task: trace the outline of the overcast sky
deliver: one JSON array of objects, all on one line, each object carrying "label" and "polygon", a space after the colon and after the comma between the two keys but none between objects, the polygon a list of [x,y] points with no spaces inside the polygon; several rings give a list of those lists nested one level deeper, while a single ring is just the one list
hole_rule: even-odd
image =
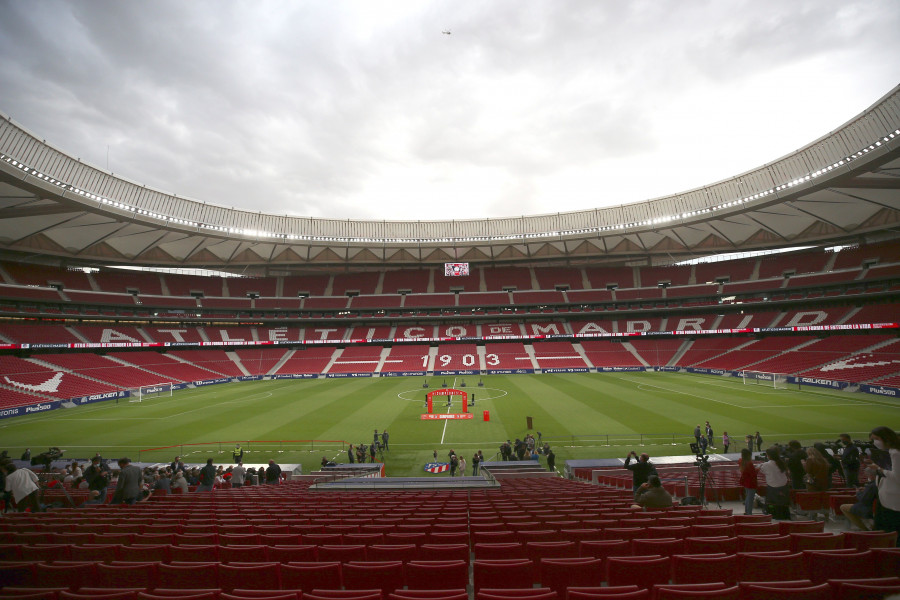
[{"label": "overcast sky", "polygon": [[736,0],[572,1],[554,0],[340,1],[109,1],[0,0],[0,111],[66,153],[137,182],[198,200],[272,213],[334,218],[429,219],[518,216],[623,204],[683,191],[755,168],[813,141],[865,109],[900,82],[900,5],[896,0]]}]

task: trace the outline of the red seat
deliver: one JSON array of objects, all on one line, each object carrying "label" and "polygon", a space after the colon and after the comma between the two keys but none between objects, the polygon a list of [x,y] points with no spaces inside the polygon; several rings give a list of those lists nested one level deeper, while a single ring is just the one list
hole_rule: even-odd
[{"label": "red seat", "polygon": [[578,558],[578,549],[575,542],[564,542],[553,541],[549,542],[528,542],[525,547],[526,557],[534,563],[534,581],[538,583],[540,575],[540,560],[543,558]]},{"label": "red seat", "polygon": [[255,589],[281,589],[279,564],[275,563],[219,563],[218,570],[219,587],[224,591],[230,591],[236,588]]},{"label": "red seat", "polygon": [[358,532],[354,533],[343,533],[343,543],[353,545],[363,545],[370,546],[376,544],[382,544],[384,541],[384,534],[379,532],[371,532],[361,533]]},{"label": "red seat", "polygon": [[691,599],[714,600],[739,600],[741,593],[740,588],[736,585],[729,587],[719,583],[698,583],[694,584],[685,584],[677,585],[671,584],[654,586],[654,600],[676,600]]},{"label": "red seat", "polygon": [[767,523],[735,523],[735,536],[748,535],[779,534],[779,524],[776,522],[771,522]]},{"label": "red seat", "polygon": [[782,521],[778,522],[779,532],[782,535],[786,535],[794,533],[819,533],[824,532],[825,521],[811,521]]},{"label": "red seat", "polygon": [[267,555],[272,562],[284,563],[291,562],[313,562],[317,560],[317,547],[313,545],[275,545],[267,547]]},{"label": "red seat", "polygon": [[742,588],[742,592],[741,596],[742,600],[832,600],[832,592],[830,586],[826,583],[817,586],[789,587],[766,586],[757,584],[750,584],[746,587]]},{"label": "red seat", "polygon": [[139,592],[136,597],[139,600],[219,600],[220,595],[218,590],[212,591],[191,590],[187,591],[177,590],[179,595],[160,594],[158,589],[153,592]]},{"label": "red seat", "polygon": [[[454,591],[450,590],[402,590],[388,595],[388,600],[469,600],[468,593],[463,589]],[[423,592],[435,592],[434,595],[419,595]]]},{"label": "red seat", "polygon": [[117,588],[140,587],[151,589],[158,587],[158,562],[113,562],[108,564],[96,563],[96,579],[93,583],[96,587]]},{"label": "red seat", "polygon": [[68,588],[60,588],[42,587],[38,588],[32,587],[22,587],[4,586],[0,591],[0,598],[14,598],[18,600],[57,600],[60,593]]},{"label": "red seat", "polygon": [[[570,588],[567,593],[567,600],[602,600],[606,599],[611,600],[649,600],[651,597],[649,589],[639,589],[623,591],[614,591],[615,588],[608,587],[604,588]],[[634,586],[620,586],[629,588]]]},{"label": "red seat", "polygon": [[884,577],[888,576],[892,576],[900,572],[900,548],[891,548],[883,549],[877,548],[872,550],[874,558],[876,571],[877,575]]},{"label": "red seat", "polygon": [[59,595],[59,600],[132,600],[136,598],[136,593],[133,591],[123,591],[121,592],[113,591],[103,594],[97,594],[93,593],[89,594],[81,594],[76,592],[62,591]]},{"label": "red seat", "polygon": [[213,589],[218,588],[218,563],[178,563],[174,562],[169,564],[159,564],[158,569],[159,587],[166,589]]},{"label": "red seat", "polygon": [[738,580],[738,555],[715,554],[699,555],[684,554],[686,555],[673,555],[673,582],[677,584],[709,583],[720,582],[729,585],[735,584]]},{"label": "red seat", "polygon": [[[34,583],[39,584],[43,587],[53,587],[68,588],[73,590],[96,582],[96,562],[57,562],[55,563],[36,563],[33,568],[34,574]],[[0,570],[0,580],[5,586],[8,582],[17,585],[28,585],[28,584],[16,582],[14,577],[7,578],[4,573]]]},{"label": "red seat", "polygon": [[718,537],[722,536],[729,537],[734,537],[736,534],[735,524],[693,524],[690,529],[690,537]]},{"label": "red seat", "polygon": [[671,561],[671,557],[653,556],[640,556],[624,557],[620,556],[607,558],[607,582],[610,586],[635,584],[642,588],[649,588],[656,584],[668,583],[669,579]]},{"label": "red seat", "polygon": [[898,535],[896,531],[891,532],[877,531],[844,531],[844,537],[845,547],[860,550],[866,550],[872,548],[895,548]]},{"label": "red seat", "polygon": [[402,561],[387,561],[369,562],[352,562],[344,563],[342,567],[342,574],[345,588],[360,590],[381,589],[384,595],[404,587],[404,570]]},{"label": "red seat", "polygon": [[876,576],[873,554],[870,550],[856,552],[838,551],[815,551],[811,550],[803,552],[803,557],[806,562],[809,579],[815,584],[819,584],[831,579],[868,578]]},{"label": "red seat", "polygon": [[739,581],[744,582],[752,581],[764,582],[800,580],[805,578],[806,574],[804,558],[802,553],[791,553],[784,551],[762,552],[738,553]]},{"label": "red seat", "polygon": [[502,559],[527,558],[524,545],[517,542],[507,542],[497,543],[492,542],[488,543],[477,543],[474,545],[473,552],[476,559],[498,560]]},{"label": "red seat", "polygon": [[[298,590],[270,590],[237,588],[229,594],[233,597],[243,600],[250,599],[266,600],[273,598],[288,600],[302,600],[302,592]],[[227,597],[223,593],[222,598]]]},{"label": "red seat", "polygon": [[170,558],[171,562],[218,562],[218,545],[174,545],[169,548]]},{"label": "red seat", "polygon": [[428,538],[429,543],[438,544],[464,544],[468,545],[470,543],[469,534],[467,531],[433,531],[429,533]]},{"label": "red seat", "polygon": [[528,600],[553,600],[557,599],[557,593],[547,588],[516,589],[496,588],[484,588],[475,592],[475,600],[491,600],[512,599],[517,600],[521,599]]},{"label": "red seat", "polygon": [[473,563],[473,579],[476,592],[483,587],[499,589],[514,589],[531,588],[532,584],[533,562],[526,559],[494,560],[480,560],[476,559]]},{"label": "red seat", "polygon": [[611,556],[628,556],[632,555],[631,546],[631,542],[627,540],[584,540],[579,543],[579,555],[582,557],[591,557],[605,559]]},{"label": "red seat", "polygon": [[862,580],[858,581],[849,581],[841,582],[837,588],[830,582],[834,591],[834,598],[841,600],[878,600],[888,597],[893,594],[900,594],[900,580],[894,582],[886,581],[882,581],[873,583],[868,580]]},{"label": "red seat", "polygon": [[429,561],[436,560],[462,560],[468,563],[470,558],[469,553],[469,546],[465,544],[423,544],[420,548],[416,559]]},{"label": "red seat", "polygon": [[341,562],[292,562],[283,564],[280,569],[283,588],[308,590],[321,589],[338,589],[342,588],[341,567]]},{"label": "red seat", "polygon": [[406,576],[407,586],[411,589],[464,589],[468,582],[468,562],[461,560],[437,561],[414,561],[406,563]]},{"label": "red seat", "polygon": [[366,591],[358,590],[345,590],[352,593],[349,595],[339,595],[341,596],[323,595],[326,590],[315,590],[312,592],[303,594],[303,600],[333,600],[337,598],[344,600],[383,600],[383,593],[379,590]]},{"label": "red seat", "polygon": [[632,554],[636,556],[647,555],[671,556],[675,554],[684,553],[685,543],[684,539],[674,538],[666,538],[646,539],[636,538],[631,541],[632,545]]},{"label": "red seat", "polygon": [[480,543],[520,543],[515,532],[510,530],[501,530],[499,531],[475,531],[473,535],[473,541],[475,544]]},{"label": "red seat", "polygon": [[415,532],[405,533],[393,532],[385,534],[384,539],[384,543],[391,544],[414,544],[418,546],[427,542],[427,533],[421,532]]},{"label": "red seat", "polygon": [[720,553],[733,554],[737,552],[738,544],[736,537],[691,537],[685,538],[685,553],[696,554],[707,554]]},{"label": "red seat", "polygon": [[741,535],[737,536],[739,552],[755,552],[786,551],[790,550],[791,540],[789,535],[767,534],[761,535]]},{"label": "red seat", "polygon": [[836,534],[823,532],[824,533],[791,533],[791,551],[795,552],[807,550],[822,550],[839,549],[844,547],[843,533]]},{"label": "red seat", "polygon": [[323,562],[336,561],[342,562],[357,561],[366,561],[366,547],[363,545],[319,545],[317,549],[318,560]]},{"label": "red seat", "polygon": [[602,569],[602,560],[594,558],[539,558],[540,572],[539,581],[543,586],[555,591],[564,599],[567,587],[593,587],[600,586],[603,580]]},{"label": "red seat", "polygon": [[239,545],[236,544],[228,546],[220,546],[218,550],[219,557],[219,561],[227,563],[238,562],[252,563],[265,562],[269,561],[268,552],[267,547],[262,545]]},{"label": "red seat", "polygon": [[413,544],[373,544],[368,547],[367,555],[371,559],[376,561],[399,560],[404,563],[417,558],[417,547]]},{"label": "red seat", "polygon": [[255,533],[243,533],[239,534],[218,534],[218,542],[220,546],[238,545],[247,546],[260,544],[260,537]]},{"label": "red seat", "polygon": [[37,544],[33,545],[23,545],[21,548],[21,555],[23,560],[35,562],[49,562],[63,560],[71,560],[71,550],[72,546],[67,544]]},{"label": "red seat", "polygon": [[[118,546],[118,560],[125,561],[148,562],[168,562],[171,560],[170,553],[170,545],[166,544],[136,544],[129,546]],[[72,549],[74,554],[75,548]]]}]

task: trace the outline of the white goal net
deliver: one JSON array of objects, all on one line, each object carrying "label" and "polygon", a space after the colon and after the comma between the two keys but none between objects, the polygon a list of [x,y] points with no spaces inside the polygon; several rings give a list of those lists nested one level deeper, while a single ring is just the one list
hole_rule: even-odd
[{"label": "white goal net", "polygon": [[172,382],[165,382],[146,386],[130,389],[130,393],[129,402],[141,402],[145,399],[172,396]]},{"label": "white goal net", "polygon": [[743,384],[748,385],[761,385],[778,389],[787,389],[788,385],[788,376],[782,373],[778,373],[758,371],[742,371]]}]

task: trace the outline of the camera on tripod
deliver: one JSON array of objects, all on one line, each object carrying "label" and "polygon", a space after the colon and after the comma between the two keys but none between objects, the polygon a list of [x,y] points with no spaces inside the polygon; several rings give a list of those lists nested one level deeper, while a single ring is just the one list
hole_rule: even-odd
[{"label": "camera on tripod", "polygon": [[705,473],[709,470],[711,466],[709,462],[709,457],[710,456],[706,455],[699,454],[695,457],[696,465],[701,471],[701,472]]}]

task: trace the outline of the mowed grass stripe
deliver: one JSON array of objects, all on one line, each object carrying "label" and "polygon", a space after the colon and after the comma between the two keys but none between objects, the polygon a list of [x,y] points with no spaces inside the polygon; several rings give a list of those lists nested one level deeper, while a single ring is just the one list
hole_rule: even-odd
[{"label": "mowed grass stripe", "polygon": [[[697,375],[655,373],[483,376],[484,388],[475,386],[476,378],[468,378],[466,391],[477,395],[473,419],[448,421],[443,445],[444,421],[421,421],[427,389],[422,388],[422,378],[363,378],[245,382],[178,391],[171,398],[147,398],[143,403],[107,402],[0,421],[5,446],[14,456],[28,445],[35,452],[52,445],[68,448],[67,457],[87,457],[97,450],[110,458],[127,454],[137,460],[136,448],[236,440],[270,440],[327,439],[371,443],[373,428],[391,430],[391,452],[385,455],[388,475],[419,475],[435,449],[443,462],[451,446],[470,460],[473,452],[481,448],[487,457],[495,456],[500,442],[526,435],[525,416],[534,416],[534,425],[554,447],[559,463],[572,458],[620,457],[639,443],[640,434],[666,434],[677,439],[678,449],[663,435],[644,442],[651,455],[684,454],[695,424],[711,420],[719,447],[722,430],[730,431],[734,450],[743,446],[743,435],[760,430],[767,444],[797,438],[832,439],[845,430],[860,439],[875,425],[897,426],[898,404],[875,397],[813,389],[779,390],[743,385],[740,380]],[[302,462],[306,471],[316,469],[322,455],[347,462],[340,445],[292,444],[254,444],[249,455],[253,462],[263,462],[271,457],[286,463]],[[188,448],[195,463],[213,455],[216,461],[229,462],[231,446],[215,444]],[[141,455],[146,460],[169,461],[178,450],[170,449]],[[436,400],[435,412],[446,412],[446,401]],[[453,412],[460,412],[459,399],[454,398]],[[490,422],[481,420],[484,410],[490,411]],[[431,378],[430,383],[440,385],[440,378]]]}]

